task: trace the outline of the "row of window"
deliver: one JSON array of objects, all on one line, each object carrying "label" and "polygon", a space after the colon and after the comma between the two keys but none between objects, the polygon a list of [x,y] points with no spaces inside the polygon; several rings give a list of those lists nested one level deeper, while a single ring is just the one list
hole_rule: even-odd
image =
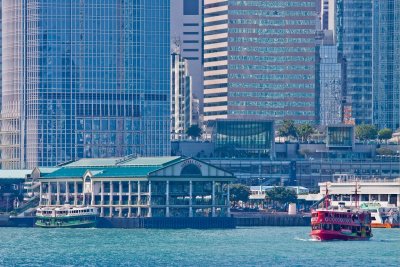
[{"label": "row of window", "polygon": [[284,0],[268,1],[261,0],[257,1],[239,0],[234,1],[230,0],[229,4],[237,6],[252,6],[262,8],[260,7],[275,8],[296,7],[315,7],[315,1],[309,1],[311,0],[305,1],[282,1]]},{"label": "row of window", "polygon": [[264,102],[260,101],[229,101],[228,104],[230,107],[235,106],[244,106],[250,107],[248,106],[257,107],[280,108],[293,107],[314,107],[315,105],[314,99],[303,99],[304,102],[295,101],[289,102],[285,99],[286,95],[285,97],[284,95],[280,98],[285,101],[281,102],[273,101],[275,102],[267,101]]},{"label": "row of window", "polygon": [[233,43],[237,42],[242,43],[247,43],[245,44],[252,43],[259,43],[264,44],[268,43],[275,44],[282,44],[280,43],[287,44],[299,43],[304,44],[312,44],[315,42],[315,38],[270,38],[252,37],[246,36],[248,37],[230,37],[228,38],[228,42]]},{"label": "row of window", "polygon": [[[300,74],[248,74],[236,73],[234,74],[229,74],[228,76],[229,78],[240,79],[249,79],[268,80],[314,80],[315,78],[314,74],[310,75]],[[218,75],[222,78],[225,78],[221,76],[223,75]],[[215,77],[218,78],[220,77]]]},{"label": "row of window", "polygon": [[241,88],[262,89],[276,90],[289,89],[314,89],[316,84],[312,83],[306,83],[308,84],[300,83],[281,83],[277,84],[263,83],[247,83],[231,82],[233,83],[229,83],[229,86],[233,88]]},{"label": "row of window", "polygon": [[[312,56],[250,56],[244,55],[246,56],[238,55],[231,55],[233,56],[229,56],[230,60],[247,61],[271,62],[283,62],[287,63],[291,61],[294,62],[314,62],[316,57]],[[214,61],[214,60],[210,60],[210,61]],[[215,60],[215,61],[219,61],[217,60]]]},{"label": "row of window", "polygon": [[270,99],[283,98],[313,98],[315,97],[315,93],[311,92],[310,93],[302,92],[283,92],[285,93],[279,92],[229,92],[229,96],[236,97],[245,97],[266,98]]}]

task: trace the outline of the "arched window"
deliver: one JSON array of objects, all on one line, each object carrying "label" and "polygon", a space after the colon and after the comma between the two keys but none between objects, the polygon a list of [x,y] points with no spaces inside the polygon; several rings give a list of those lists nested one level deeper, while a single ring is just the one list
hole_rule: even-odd
[{"label": "arched window", "polygon": [[189,164],[183,168],[181,172],[181,176],[202,176],[202,173],[200,168],[193,164]]}]

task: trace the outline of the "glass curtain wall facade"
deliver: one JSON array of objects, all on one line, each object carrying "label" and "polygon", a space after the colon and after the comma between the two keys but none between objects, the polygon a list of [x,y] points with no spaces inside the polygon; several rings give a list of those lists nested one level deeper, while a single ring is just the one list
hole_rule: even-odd
[{"label": "glass curtain wall facade", "polygon": [[229,120],[216,120],[216,125],[214,130],[215,156],[225,158],[225,157],[244,158],[274,158],[274,121],[251,121]]},{"label": "glass curtain wall facade", "polygon": [[301,123],[307,122],[312,123],[316,122],[315,58],[316,0],[266,1],[234,1],[204,0],[204,121],[212,121],[219,118],[240,119],[292,119]]},{"label": "glass curtain wall facade", "polygon": [[348,100],[351,101],[351,106],[352,116],[357,124],[363,123],[368,124],[372,124],[372,31],[373,26],[372,11],[372,0],[337,0],[337,10],[338,14],[337,25],[337,34],[339,51],[346,60],[347,67],[346,71],[347,75],[346,81],[347,85],[346,88]]},{"label": "glass curtain wall facade", "polygon": [[379,129],[388,128],[395,130],[400,127],[400,36],[400,2],[396,0],[390,0],[382,1],[374,0],[373,15],[374,20],[373,41],[373,71],[374,75],[373,80],[373,88],[374,92],[373,99],[373,115],[374,123]]},{"label": "glass curtain wall facade", "polygon": [[35,166],[52,166],[72,159],[86,157],[108,157],[134,154],[159,156],[170,154],[169,128],[170,120],[170,66],[169,1],[160,0],[72,1],[29,0],[23,1],[3,0],[2,20],[3,76],[2,85],[1,168],[31,168]]},{"label": "glass curtain wall facade", "polygon": [[329,125],[340,124],[342,121],[342,89],[341,68],[341,64],[338,60],[338,53],[336,45],[322,45],[319,50],[320,60],[320,124],[325,126]]}]

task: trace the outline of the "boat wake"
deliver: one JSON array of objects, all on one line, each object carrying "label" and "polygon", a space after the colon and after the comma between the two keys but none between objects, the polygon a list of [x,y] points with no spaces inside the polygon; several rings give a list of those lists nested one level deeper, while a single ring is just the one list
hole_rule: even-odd
[{"label": "boat wake", "polygon": [[320,241],[311,238],[305,239],[307,238],[303,238],[295,237],[294,240],[306,242],[318,242]]}]

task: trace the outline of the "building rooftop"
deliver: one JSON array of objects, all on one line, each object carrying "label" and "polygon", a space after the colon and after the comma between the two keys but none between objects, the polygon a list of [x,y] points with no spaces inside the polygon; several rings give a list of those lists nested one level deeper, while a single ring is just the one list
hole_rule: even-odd
[{"label": "building rooftop", "polygon": [[[41,178],[82,178],[86,171],[91,170],[90,168],[80,168],[76,167],[74,168],[62,168],[55,171],[51,173],[42,175]],[[94,170],[98,170],[98,168],[96,169],[92,169]]]},{"label": "building rooftop", "polygon": [[0,179],[25,179],[28,174],[29,176],[32,172],[32,170],[0,170]]},{"label": "building rooftop", "polygon": [[176,156],[174,157],[140,157],[136,158],[128,157],[121,158],[81,159],[64,165],[60,168],[48,168],[44,170],[49,172],[42,172],[42,168],[39,168],[42,174],[42,178],[46,179],[63,178],[82,178],[88,170],[91,172],[92,176],[97,178],[106,177],[110,178],[115,177],[127,178],[132,177],[146,177],[152,172],[165,167],[166,166],[180,161],[186,159],[182,157]]},{"label": "building rooftop", "polygon": [[48,174],[58,170],[59,169],[61,168],[55,167],[40,167],[38,168],[41,174]]},{"label": "building rooftop", "polygon": [[95,178],[100,178],[105,177],[110,178],[114,177],[117,178],[144,177],[146,177],[149,173],[157,170],[161,168],[160,166],[137,166],[133,167],[117,167],[119,168],[112,167],[103,169],[102,171],[95,174],[93,174]]},{"label": "building rooftop", "polygon": [[114,166],[120,161],[124,159],[122,158],[86,158],[84,159],[80,159],[76,161],[63,165],[63,167],[83,167],[108,166]]},{"label": "building rooftop", "polygon": [[164,166],[183,159],[181,158],[183,157],[176,156],[173,156],[169,157],[140,157],[129,159],[125,161],[118,163],[118,165],[125,166]]}]

